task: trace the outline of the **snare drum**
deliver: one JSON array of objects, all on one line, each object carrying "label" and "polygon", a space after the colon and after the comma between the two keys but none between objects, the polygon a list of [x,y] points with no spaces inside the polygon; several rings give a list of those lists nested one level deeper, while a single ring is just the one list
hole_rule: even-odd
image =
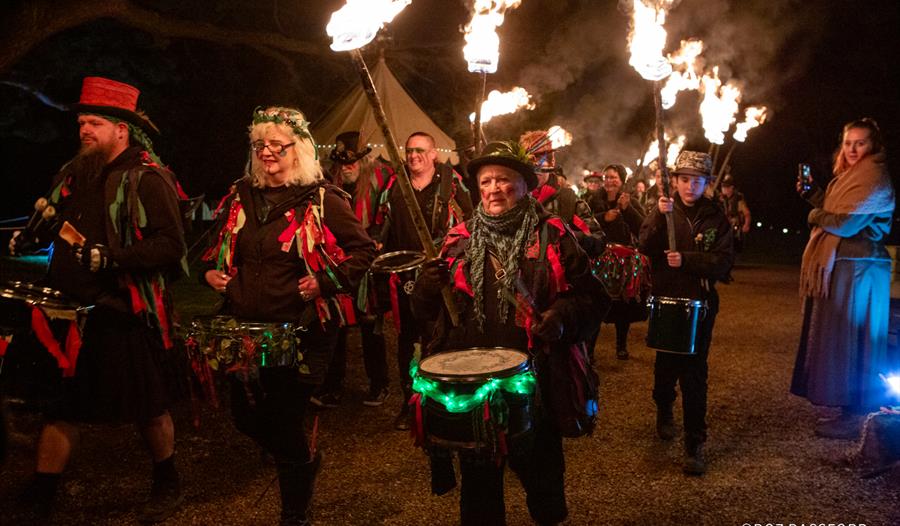
[{"label": "snare drum", "polygon": [[0,288],[0,323],[4,329],[19,329],[32,327],[32,308],[38,308],[50,319],[78,320],[90,311],[91,306],[81,306],[68,298],[61,292],[54,289],[22,281],[12,281],[7,283]]},{"label": "snare drum", "polygon": [[292,323],[286,322],[257,322],[242,320],[229,316],[200,316],[193,319],[186,341],[186,345],[192,365],[205,363],[214,371],[219,370],[232,371],[282,366],[296,367],[301,372],[309,372],[304,360],[300,345],[301,335],[305,330]]},{"label": "snare drum", "polygon": [[649,276],[649,259],[634,248],[619,244],[609,243],[601,256],[593,260],[592,269],[594,275],[602,284],[612,299],[626,301],[646,298],[645,290],[649,290],[650,283]]},{"label": "snare drum", "polygon": [[374,260],[368,272],[375,291],[375,302],[379,312],[387,312],[390,308],[396,315],[398,297],[401,293],[407,296],[412,294],[414,283],[419,270],[427,258],[422,252],[405,250],[386,253],[379,256]]},{"label": "snare drum", "polygon": [[0,360],[3,390],[13,401],[42,410],[44,401],[55,396],[59,389],[61,378],[74,376],[81,345],[82,329],[88,313],[92,307],[79,305],[57,290],[27,282],[13,281],[0,286]]},{"label": "snare drum", "polygon": [[696,354],[696,341],[699,323],[706,315],[707,304],[700,300],[683,298],[657,297],[651,296],[648,301],[649,313],[648,331],[646,340],[647,346],[660,351],[689,355]]},{"label": "snare drum", "polygon": [[514,439],[531,431],[533,427],[535,378],[528,355],[524,352],[508,348],[472,348],[463,350],[438,353],[422,360],[413,376],[414,397],[418,405],[416,429],[423,446],[435,446],[453,449],[505,451],[507,438]]}]

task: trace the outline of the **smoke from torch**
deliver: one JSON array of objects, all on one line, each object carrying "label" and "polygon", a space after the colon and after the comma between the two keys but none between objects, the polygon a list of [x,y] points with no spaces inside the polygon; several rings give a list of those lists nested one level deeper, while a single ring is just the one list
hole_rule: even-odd
[{"label": "smoke from torch", "polygon": [[472,19],[465,29],[465,36],[466,44],[462,50],[470,72],[495,73],[499,62],[499,37],[495,30],[503,23],[506,10],[520,6],[521,0],[475,0]]}]

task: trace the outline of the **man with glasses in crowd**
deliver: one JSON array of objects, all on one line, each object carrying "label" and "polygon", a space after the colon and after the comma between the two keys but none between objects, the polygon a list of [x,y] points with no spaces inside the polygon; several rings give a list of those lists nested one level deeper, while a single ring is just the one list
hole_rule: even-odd
[{"label": "man with glasses in crowd", "polygon": [[[450,228],[470,218],[473,209],[470,195],[460,175],[447,163],[439,163],[434,138],[421,130],[410,135],[405,144],[406,164],[415,196],[435,245],[440,244]],[[406,250],[422,251],[422,247],[410,213],[393,176],[389,181],[381,197],[374,236],[383,246],[384,253]],[[409,365],[417,345],[421,345],[422,330],[415,322],[410,309],[409,296],[402,291],[397,294],[399,320],[393,320],[398,330],[397,338],[399,375],[403,396],[402,404],[394,425],[399,430],[409,429],[407,401],[412,394],[412,381],[409,375]]]}]

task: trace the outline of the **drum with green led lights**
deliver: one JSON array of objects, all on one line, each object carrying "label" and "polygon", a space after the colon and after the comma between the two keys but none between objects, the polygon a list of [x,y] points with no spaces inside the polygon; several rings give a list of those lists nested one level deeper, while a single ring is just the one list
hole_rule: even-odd
[{"label": "drum with green led lights", "polygon": [[303,330],[294,324],[283,322],[266,323],[243,320],[229,316],[202,316],[194,318],[186,340],[186,344],[193,371],[209,369],[213,371],[238,372],[254,372],[259,368],[285,366],[297,368],[301,373],[308,373],[309,369],[305,363],[300,342]]},{"label": "drum with green led lights", "polygon": [[528,354],[519,350],[508,348],[470,348],[439,353],[426,358],[411,367],[413,382],[415,413],[415,429],[421,444],[426,447],[441,447],[451,449],[482,450],[497,454],[505,454],[508,442],[530,433],[533,427],[536,380]]}]

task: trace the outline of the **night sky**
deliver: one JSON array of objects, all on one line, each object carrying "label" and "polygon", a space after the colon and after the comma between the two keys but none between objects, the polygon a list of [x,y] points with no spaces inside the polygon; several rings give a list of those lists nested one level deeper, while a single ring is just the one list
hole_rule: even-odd
[{"label": "night sky", "polygon": [[[256,2],[183,0],[131,1],[132,5],[162,16],[158,30],[138,29],[118,18],[97,19],[34,40],[33,45],[0,70],[0,175],[7,191],[0,192],[0,219],[27,214],[37,196],[46,190],[54,173],[77,149],[76,119],[10,83],[28,86],[60,104],[76,102],[83,76],[100,75],[131,83],[143,90],[139,104],[163,131],[156,150],[179,176],[188,193],[220,197],[230,181],[240,176],[247,157],[245,131],[254,106],[276,103],[300,107],[313,122],[358,81],[347,55],[330,52],[324,28],[330,15],[343,1],[260,0]],[[825,180],[842,124],[861,115],[876,118],[885,135],[892,175],[897,176],[900,147],[900,88],[895,74],[900,22],[900,3],[893,0],[823,1],[759,0],[683,0],[669,14],[667,52],[676,49],[680,39],[693,37],[705,40],[707,65],[720,64],[722,79],[740,82],[745,96],[741,106],[763,104],[771,108],[771,119],[735,150],[732,163],[736,181],[748,200],[756,222],[804,231],[807,208],[793,191],[797,162],[810,162],[819,180]],[[572,180],[585,167],[597,169],[610,162],[634,164],[654,123],[649,85],[627,65],[626,41],[629,18],[614,1],[523,0],[500,29],[501,55],[498,73],[487,76],[487,90],[524,86],[534,97],[537,109],[491,120],[484,128],[489,139],[513,138],[524,131],[559,124],[573,132],[576,141],[557,156]],[[480,91],[481,77],[467,72],[462,55],[463,37],[459,29],[469,18],[465,2],[453,0],[414,0],[385,31],[384,51],[389,65],[426,112],[461,144],[469,139],[466,119]],[[19,17],[31,5],[52,5],[55,18],[96,3],[92,1],[61,0],[54,2],[6,1],[0,12],[0,39],[7,56],[29,39],[12,40],[25,26]],[[698,96],[684,93],[665,119],[669,129],[688,135],[688,144],[708,149],[697,115]],[[292,51],[252,35],[262,32],[311,45],[309,54]],[[371,67],[376,59],[371,45],[366,55]]]}]

